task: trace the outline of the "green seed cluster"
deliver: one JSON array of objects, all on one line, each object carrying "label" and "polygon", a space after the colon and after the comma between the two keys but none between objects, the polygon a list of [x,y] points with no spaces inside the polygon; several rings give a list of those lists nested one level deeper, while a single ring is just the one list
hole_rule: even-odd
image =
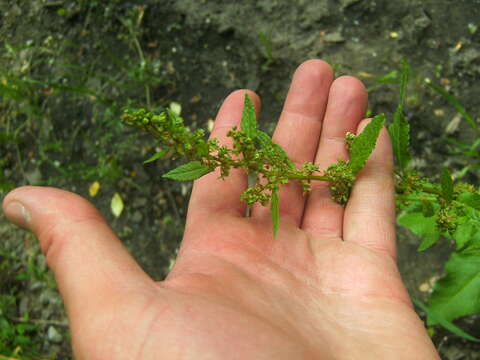
[{"label": "green seed cluster", "polygon": [[138,110],[126,110],[123,117],[123,122],[141,129],[151,134],[168,148],[174,156],[186,158],[191,161],[199,161],[209,169],[219,169],[221,178],[227,177],[232,169],[243,169],[248,173],[256,174],[256,183],[242,194],[241,198],[249,205],[256,203],[267,205],[271,200],[272,194],[278,192],[280,186],[291,181],[299,181],[305,193],[309,192],[311,187],[311,180],[329,181],[333,199],[343,205],[347,202],[355,177],[347,162],[339,161],[328,168],[323,175],[314,175],[319,173],[319,166],[311,162],[306,162],[298,169],[283,149],[266,134],[258,130],[253,137],[245,131],[233,126],[226,135],[232,139],[232,148],[220,145],[217,139],[205,140],[203,130],[192,131],[184,125],[183,119],[169,109],[157,115],[142,109]]}]

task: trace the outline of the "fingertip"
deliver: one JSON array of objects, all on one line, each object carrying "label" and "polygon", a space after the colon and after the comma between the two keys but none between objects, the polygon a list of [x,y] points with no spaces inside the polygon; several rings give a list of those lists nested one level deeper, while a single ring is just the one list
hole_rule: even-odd
[{"label": "fingertip", "polygon": [[97,209],[88,201],[82,197],[74,193],[50,187],[32,186],[25,186],[14,189],[5,196],[2,205],[4,213],[8,219],[18,226],[34,232],[39,232],[41,229],[49,220],[57,215],[62,215],[62,218],[67,218],[74,221],[84,217],[95,217],[102,218]]},{"label": "fingertip", "polygon": [[[12,190],[3,200],[3,207],[5,214],[11,221],[32,231],[38,239],[47,262],[53,272],[68,310],[82,312],[85,308],[84,299],[105,299],[115,294],[119,294],[126,284],[133,284],[140,286],[147,284],[150,280],[115,235],[100,213],[89,201],[74,193],[49,187],[27,186]],[[92,306],[96,306],[97,302],[91,301]]]},{"label": "fingertip", "polygon": [[334,75],[332,67],[326,62],[322,60],[318,59],[309,59],[300,64],[295,71],[294,77],[301,76],[305,74],[311,79],[321,79],[326,77],[332,80]]},{"label": "fingertip", "polygon": [[[356,113],[359,111],[358,105],[362,106],[360,106],[362,117],[364,116],[367,107],[368,101],[368,93],[365,86],[362,81],[355,77],[347,75],[336,78],[332,86],[331,92],[332,92],[331,98],[341,103],[345,107],[347,112],[350,107],[354,108]],[[337,96],[337,94],[341,94],[341,96]],[[348,99],[347,103],[344,99]]]},{"label": "fingertip", "polygon": [[261,104],[260,98],[253,90],[247,89],[238,89],[229,94],[225,99],[222,104],[217,115],[215,121],[215,125],[218,122],[221,127],[228,126],[233,126],[238,125],[238,114],[241,114],[243,110],[245,98],[245,95],[249,95],[254,105],[257,117],[258,118],[260,112]]}]

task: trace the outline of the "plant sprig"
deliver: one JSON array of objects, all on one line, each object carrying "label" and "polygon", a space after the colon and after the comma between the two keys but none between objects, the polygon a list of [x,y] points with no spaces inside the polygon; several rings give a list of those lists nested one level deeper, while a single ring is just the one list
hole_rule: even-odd
[{"label": "plant sprig", "polygon": [[333,200],[344,205],[348,200],[356,176],[364,166],[373,149],[385,119],[384,114],[374,117],[361,134],[355,135],[350,133],[346,134],[346,141],[350,155],[350,161],[340,160],[321,172],[319,166],[311,162],[306,162],[298,169],[282,147],[274,142],[269,135],[258,129],[254,106],[249,96],[245,95],[244,106],[240,128],[234,127],[226,134],[233,140],[233,147],[222,146],[217,139],[204,140],[204,130],[191,131],[187,128],[180,116],[168,109],[157,115],[142,109],[133,111],[128,109],[122,118],[125,123],[142,129],[153,135],[158,140],[167,148],[149,158],[148,162],[161,158],[167,152],[175,156],[185,158],[190,161],[166,173],[163,177],[175,180],[194,180],[219,168],[219,175],[222,179],[229,175],[231,169],[243,169],[249,174],[256,174],[256,183],[241,194],[241,198],[249,205],[259,203],[265,206],[270,204],[275,237],[279,227],[279,190],[281,185],[293,181],[300,182],[305,193],[310,190],[310,181],[324,181],[329,182]]},{"label": "plant sprig", "polygon": [[[282,185],[294,181],[299,182],[306,194],[310,191],[312,181],[328,181],[332,199],[341,204],[347,204],[355,180],[374,149],[378,137],[385,121],[383,114],[374,117],[360,134],[346,133],[345,138],[346,147],[349,153],[349,161],[339,160],[322,171],[317,164],[306,162],[297,167],[282,147],[274,142],[270,136],[258,129],[254,106],[250,97],[246,95],[240,127],[233,127],[226,135],[232,139],[232,147],[223,146],[216,138],[205,140],[204,130],[192,131],[185,126],[180,116],[168,109],[158,115],[145,110],[126,110],[123,119],[125,123],[147,131],[163,144],[163,149],[144,162],[156,161],[167,154],[189,161],[162,176],[174,180],[193,180],[215,171],[221,179],[228,176],[232,169],[242,169],[248,174],[254,174],[257,182],[241,194],[241,198],[249,205],[257,203],[270,206],[274,238],[278,234],[280,223],[280,189]],[[388,128],[397,165],[396,176],[397,206],[401,211],[397,222],[423,238],[417,251],[423,251],[433,246],[442,236],[452,240],[456,248],[446,266],[446,276],[437,283],[427,308],[428,324],[440,324],[458,335],[473,341],[477,341],[450,322],[459,317],[480,312],[480,234],[480,192],[474,186],[457,181],[448,169],[444,169],[437,183],[420,175],[411,168],[409,148],[410,144],[410,127],[404,113],[410,68],[405,61],[400,72],[394,72],[400,76],[400,101],[394,114],[393,121]],[[472,117],[466,116],[466,111],[456,99],[432,87],[458,109],[470,124]],[[477,149],[475,144],[468,148]]]}]

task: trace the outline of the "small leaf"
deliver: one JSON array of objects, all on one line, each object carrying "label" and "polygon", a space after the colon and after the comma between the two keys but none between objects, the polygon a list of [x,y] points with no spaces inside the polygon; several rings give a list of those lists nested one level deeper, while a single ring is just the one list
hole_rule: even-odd
[{"label": "small leaf", "polygon": [[405,103],[406,95],[406,90],[408,85],[410,74],[410,67],[408,62],[407,61],[403,61],[402,66],[402,68],[400,76],[401,80],[400,87],[400,100],[399,107],[401,107],[402,112]]},{"label": "small leaf", "polygon": [[295,168],[295,165],[288,156],[284,149],[279,145],[273,142],[270,136],[266,133],[258,129],[256,133],[256,138],[262,149],[270,149],[274,157],[280,156],[284,161],[289,168]]},{"label": "small leaf", "polygon": [[467,221],[460,224],[455,231],[453,235],[453,239],[455,240],[457,250],[464,249],[473,239],[473,235],[479,233],[477,228],[467,219]]},{"label": "small leaf", "polygon": [[416,212],[412,213],[401,214],[398,218],[398,223],[403,226],[408,228],[414,233],[419,236],[423,237],[422,241],[417,251],[423,251],[435,244],[438,240],[440,236],[440,233],[437,228],[436,221],[436,216],[429,217],[425,217],[421,212]]},{"label": "small leaf", "polygon": [[121,214],[123,211],[124,207],[124,203],[119,193],[115,193],[112,198],[111,201],[111,210],[113,215],[118,218]]},{"label": "small leaf", "polygon": [[453,180],[450,171],[446,168],[444,168],[441,177],[441,185],[442,193],[447,203],[449,203],[453,200],[454,186]]},{"label": "small leaf", "polygon": [[197,179],[206,174],[212,171],[210,168],[204,165],[199,161],[193,161],[186,164],[181,165],[165,174],[161,177],[172,179],[175,180],[186,181],[193,180]]},{"label": "small leaf", "polygon": [[439,233],[433,233],[429,234],[424,234],[421,242],[417,249],[418,252],[420,252],[424,251],[432,246],[438,241],[439,237]]},{"label": "small leaf", "polygon": [[405,119],[403,114],[398,108],[394,115],[394,120],[392,124],[388,127],[389,134],[391,138],[392,142],[393,151],[398,165],[402,170],[406,168],[410,160],[409,147],[410,139],[409,135],[410,127],[408,123]]},{"label": "small leaf", "polygon": [[89,187],[89,194],[91,197],[95,197],[97,194],[100,188],[100,183],[98,181],[94,181]]},{"label": "small leaf", "polygon": [[266,133],[260,130],[257,130],[256,135],[257,135],[256,139],[257,139],[259,143],[261,148],[267,148],[274,144],[270,136]]},{"label": "small leaf", "polygon": [[383,126],[385,119],[385,115],[381,114],[374,117],[362,132],[353,139],[350,146],[350,165],[353,173],[356,174],[363,168],[370,155],[375,147],[377,139]]},{"label": "small leaf", "polygon": [[456,200],[476,210],[480,210],[480,194],[477,193],[465,192],[461,193]]},{"label": "small leaf", "polygon": [[157,152],[149,158],[142,163],[145,164],[150,163],[158,159],[164,156],[168,153],[169,149],[164,149],[158,152]]},{"label": "small leaf", "polygon": [[408,84],[410,68],[406,60],[403,64],[401,73],[400,96],[400,100],[394,115],[393,123],[388,128],[389,134],[391,138],[392,142],[393,151],[399,167],[403,170],[406,168],[410,160],[409,148],[410,144],[410,126],[403,114],[406,95],[406,89]]},{"label": "small leaf", "polygon": [[272,191],[271,203],[270,204],[273,229],[274,238],[276,238],[278,233],[280,220],[279,209],[279,201],[278,190],[273,190],[275,191]]},{"label": "small leaf", "polygon": [[428,217],[430,217],[434,215],[435,214],[435,210],[433,206],[431,201],[424,200],[421,204],[422,204],[422,212],[423,216]]},{"label": "small leaf", "polygon": [[241,122],[241,130],[246,133],[246,135],[252,139],[256,137],[257,127],[256,115],[254,106],[252,101],[249,95],[245,94],[244,106],[243,111]]},{"label": "small leaf", "polygon": [[480,341],[480,339],[476,338],[469,334],[464,331],[451,322],[445,319],[436,312],[428,307],[422,303],[417,299],[412,298],[413,303],[423,311],[426,313],[427,317],[451,332],[455,334],[468,340],[476,342]]},{"label": "small leaf", "polygon": [[[479,313],[480,311],[480,250],[475,253],[465,254],[457,252],[453,252],[445,267],[446,276],[439,280],[434,287],[434,291],[429,302],[431,310],[438,314],[447,321],[451,321],[459,317]],[[428,322],[433,325],[438,323],[438,319],[429,317]]]}]

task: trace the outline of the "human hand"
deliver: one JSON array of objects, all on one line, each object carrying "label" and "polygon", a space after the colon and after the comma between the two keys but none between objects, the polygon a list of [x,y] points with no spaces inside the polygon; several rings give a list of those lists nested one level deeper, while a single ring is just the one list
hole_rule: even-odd
[{"label": "human hand", "polygon": [[[246,205],[239,200],[247,184],[246,175],[238,169],[222,182],[214,172],[194,182],[185,233],[175,267],[164,282],[155,282],[144,273],[91,204],[74,194],[50,188],[26,187],[13,190],[3,201],[5,215],[15,223],[31,230],[37,235],[65,302],[71,328],[73,348],[77,359],[427,359],[439,359],[421,321],[414,311],[396,266],[394,192],[392,154],[387,132],[382,130],[375,150],[357,179],[347,206],[343,207],[331,201],[326,183],[313,182],[311,193],[305,198],[298,184],[285,185],[280,192],[281,224],[277,239],[273,238],[269,210],[255,205],[250,218],[244,217]],[[366,110],[367,94],[362,84],[352,76],[335,79],[329,66],[318,60],[310,60],[297,69],[274,136],[274,141],[280,144],[295,162],[313,161],[324,168],[347,155],[343,138],[347,131],[356,132],[367,124],[362,118]],[[218,115],[211,135],[228,144],[226,133],[231,127],[240,123],[244,94],[244,90],[234,92],[225,101]],[[259,99],[251,93],[258,111]]]}]

